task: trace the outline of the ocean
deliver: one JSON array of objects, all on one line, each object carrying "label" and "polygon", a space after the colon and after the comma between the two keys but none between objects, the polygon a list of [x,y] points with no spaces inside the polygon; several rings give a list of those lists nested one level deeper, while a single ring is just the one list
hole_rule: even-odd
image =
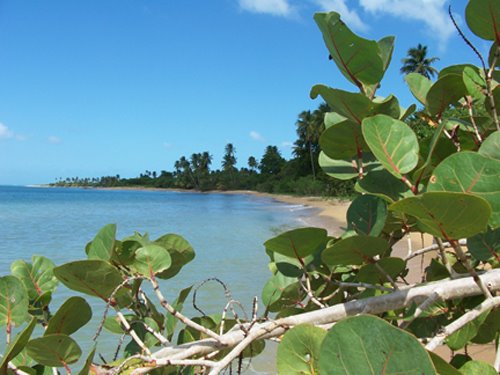
[{"label": "ocean", "polygon": [[[286,230],[304,225],[304,220],[313,213],[304,207],[281,203],[269,198],[240,194],[213,194],[190,192],[131,190],[112,190],[0,186],[0,277],[9,274],[11,262],[17,259],[29,260],[33,254],[47,256],[57,265],[74,260],[85,259],[85,246],[105,224],[116,223],[118,228],[117,239],[137,233],[149,233],[152,239],[168,233],[176,233],[188,240],[196,251],[196,257],[176,277],[161,284],[165,296],[173,301],[181,289],[191,285],[196,285],[210,278],[217,277],[229,287],[233,298],[241,302],[249,314],[254,295],[260,298],[262,287],[271,275],[267,267],[268,259],[263,244],[268,239]],[[197,303],[207,314],[221,313],[227,301],[220,286],[215,283],[209,283],[199,289]],[[74,294],[60,285],[55,293],[54,310],[69,296]],[[94,311],[94,321],[98,321],[103,305],[98,299],[88,298]],[[82,347],[89,343],[94,331],[77,333]],[[99,345],[104,348],[118,337],[105,336]],[[5,340],[0,336],[0,349],[3,353]],[[187,307],[187,312],[192,312],[193,308]]]}]

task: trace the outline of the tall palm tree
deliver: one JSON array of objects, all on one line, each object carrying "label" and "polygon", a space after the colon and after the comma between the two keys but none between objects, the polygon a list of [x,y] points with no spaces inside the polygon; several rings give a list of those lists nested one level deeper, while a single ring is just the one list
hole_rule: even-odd
[{"label": "tall palm tree", "polygon": [[420,44],[418,46],[409,49],[407,53],[408,57],[401,60],[403,65],[399,71],[403,74],[408,74],[413,72],[418,73],[424,76],[429,79],[438,73],[437,69],[436,69],[430,65],[434,63],[440,59],[436,57],[427,57],[427,47]]}]

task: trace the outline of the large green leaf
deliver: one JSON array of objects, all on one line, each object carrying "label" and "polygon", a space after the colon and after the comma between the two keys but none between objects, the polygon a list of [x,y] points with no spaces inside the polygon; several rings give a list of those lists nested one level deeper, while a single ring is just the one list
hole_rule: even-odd
[{"label": "large green leaf", "polygon": [[109,224],[100,229],[88,248],[88,252],[87,254],[89,259],[94,259],[109,260],[112,256],[115,244],[116,230],[116,224]]},{"label": "large green leaf", "polygon": [[13,325],[18,326],[24,323],[28,317],[28,295],[21,281],[16,276],[5,276],[0,278],[0,326],[9,325],[13,324]]},{"label": "large green leaf", "polygon": [[168,269],[171,264],[171,258],[169,252],[162,246],[152,244],[141,248],[136,251],[134,262],[129,266],[136,272],[146,277],[153,278],[156,274]]},{"label": "large green leaf", "polygon": [[448,362],[438,355],[432,352],[427,352],[430,356],[434,366],[437,372],[437,374],[442,375],[462,375],[461,372],[451,365]]},{"label": "large green leaf", "polygon": [[495,260],[500,261],[500,227],[493,230],[489,229],[485,232],[481,233],[467,239],[467,246],[469,251],[474,258],[481,261],[488,261],[492,259],[497,259]]},{"label": "large green leaf", "polygon": [[436,167],[429,181],[428,187],[428,191],[439,191],[460,192],[477,195],[488,201],[492,209],[492,214],[489,223],[494,228],[500,226],[500,187],[498,183],[500,180],[500,161],[485,157],[475,152],[460,152],[452,155],[447,158]]},{"label": "large green leaf", "polygon": [[340,18],[339,14],[335,12],[328,13],[316,13],[314,18],[320,29],[323,35],[323,38],[333,60],[343,75],[350,81],[359,87],[363,84],[377,84],[382,78],[386,67],[389,62],[388,56],[390,48],[384,48],[383,54],[384,56],[384,62],[380,55],[382,53],[377,42],[361,38],[355,35],[345,24]]},{"label": "large green leaf", "polygon": [[181,236],[174,234],[168,234],[161,237],[153,242],[167,249],[171,258],[171,264],[169,268],[157,274],[157,278],[167,279],[176,275],[182,268],[185,265],[195,258],[195,253],[190,243]]},{"label": "large green leaf", "polygon": [[496,339],[497,336],[500,332],[500,308],[496,307],[488,315],[483,323],[479,328],[477,334],[471,341],[477,344],[486,344],[491,342]]},{"label": "large green leaf", "polygon": [[368,99],[367,97],[360,93],[355,93],[344,91],[345,90],[334,89],[324,85],[315,85],[311,90],[310,95],[312,99],[316,99],[319,94],[332,110],[352,121],[360,125],[364,118],[370,114],[373,108],[373,102]]},{"label": "large green leaf", "polygon": [[265,242],[264,245],[267,250],[285,255],[292,258],[302,258],[315,253],[320,250],[325,246],[327,239],[327,231],[322,228],[300,228],[298,229],[294,229],[281,234]]},{"label": "large green leaf", "polygon": [[[349,180],[360,176],[360,170],[358,169],[359,161],[355,158],[337,159],[337,160],[329,158],[324,152],[320,152],[318,163],[326,174],[334,178],[342,180]],[[363,153],[361,161],[363,170],[363,175],[365,175],[371,171],[383,169],[379,161],[375,159],[371,153]]]},{"label": "large green leaf", "polygon": [[319,369],[321,374],[349,375],[356,374],[377,374],[394,375],[398,374],[413,375],[432,375],[436,374],[433,364],[428,354],[416,338],[410,334],[397,328],[383,320],[374,316],[362,315],[344,319],[332,327],[323,341],[320,354]]},{"label": "large green leaf", "polygon": [[28,325],[17,335],[12,343],[8,346],[0,364],[0,373],[5,374],[7,370],[8,363],[16,357],[24,348],[28,342],[35,327],[37,322],[37,319],[33,317]]},{"label": "large green leaf", "polygon": [[373,195],[380,197],[391,203],[405,197],[412,196],[413,194],[407,185],[400,180],[396,178],[390,173],[386,169],[369,172],[363,179],[358,180],[355,186],[356,191]]},{"label": "large green leaf", "polygon": [[[179,295],[176,299],[172,304],[175,310],[181,312],[183,308],[184,303],[192,289],[192,286],[180,291]],[[168,339],[171,340],[174,334],[175,328],[179,320],[171,314],[167,314],[165,325]]]},{"label": "large green leaf", "polygon": [[67,263],[55,268],[54,273],[59,280],[69,288],[83,293],[95,296],[107,301],[110,296],[117,286],[121,284],[123,280],[120,272],[114,267],[105,261],[101,260],[81,260]]},{"label": "large green leaf", "polygon": [[405,198],[389,206],[390,210],[403,213],[412,216],[416,218],[421,229],[426,232],[443,239],[450,240],[470,237],[485,230],[491,211],[489,204],[484,199],[470,194],[446,192],[428,192],[419,196],[413,197]]},{"label": "large green leaf", "polygon": [[466,8],[466,21],[471,31],[481,38],[488,40],[493,40],[500,45],[500,3],[496,0],[470,0]]},{"label": "large green leaf", "polygon": [[469,94],[473,99],[478,100],[484,100],[485,96],[486,88],[486,82],[484,78],[480,73],[479,69],[477,67],[473,68],[469,67],[465,67],[462,75],[463,77],[464,84]]},{"label": "large green leaf", "polygon": [[49,321],[46,329],[44,335],[57,334],[63,334],[70,335],[75,332],[89,322],[92,316],[92,311],[89,305],[84,298],[75,296],[67,299]]},{"label": "large green leaf", "polygon": [[489,135],[484,141],[479,149],[478,153],[486,157],[491,158],[500,161],[500,131],[496,131]]},{"label": "large green leaf", "polygon": [[349,120],[347,120],[331,126],[322,133],[319,142],[321,149],[329,158],[336,159],[347,159],[352,157],[362,150],[368,150],[368,148],[361,133],[361,127],[357,124]]},{"label": "large green leaf", "polygon": [[409,73],[404,78],[408,85],[411,91],[414,96],[421,104],[426,105],[426,98],[429,91],[432,85],[432,81],[426,77],[421,74],[417,73]]},{"label": "large green leaf", "polygon": [[45,366],[56,367],[66,367],[70,364],[77,362],[80,357],[82,352],[75,340],[68,336],[63,334],[54,334],[34,339],[27,343],[26,348],[28,355],[36,361]]},{"label": "large green leaf", "polygon": [[407,173],[414,169],[418,162],[419,147],[417,138],[414,132],[404,123],[385,115],[378,115],[365,119],[362,124],[362,131],[366,142],[373,153],[386,169],[396,177],[401,179],[403,174]]},{"label": "large green leaf", "polygon": [[385,239],[377,237],[365,236],[352,236],[336,242],[322,253],[322,260],[327,264],[331,266],[342,266],[359,265],[373,262],[373,257],[377,255],[382,255],[389,250],[389,245]]},{"label": "large green leaf", "polygon": [[456,74],[449,74],[439,78],[433,85],[432,85],[427,94],[426,99],[426,108],[432,116],[439,116],[447,109],[449,105],[457,102],[468,93],[462,79],[462,75]]},{"label": "large green leaf", "polygon": [[352,202],[347,211],[347,221],[348,229],[353,229],[357,234],[364,235],[378,236],[383,230],[387,216],[387,205],[384,200],[375,196],[367,195],[363,195],[358,197]]},{"label": "large green leaf", "polygon": [[380,114],[384,114],[393,118],[398,119],[401,115],[401,108],[398,100],[394,95],[390,95],[386,98],[377,97],[373,99],[373,108],[371,114],[372,115]]},{"label": "large green leaf", "polygon": [[464,364],[460,369],[460,373],[463,375],[498,375],[498,372],[490,364],[477,360],[469,361]]},{"label": "large green leaf", "polygon": [[91,374],[90,370],[94,357],[96,349],[95,345],[92,350],[88,355],[86,360],[82,368],[78,374],[79,375],[86,375]]},{"label": "large green leaf", "polygon": [[[375,264],[368,264],[360,268],[357,276],[358,280],[362,282],[373,284],[383,284],[389,282],[385,274],[383,274]],[[406,267],[406,262],[400,258],[389,257],[387,258],[383,258],[377,261],[377,265],[384,270],[386,274],[390,276],[394,280],[401,274],[403,273]]]},{"label": "large green leaf", "polygon": [[279,273],[272,276],[266,283],[262,291],[262,301],[264,305],[268,307],[272,305],[281,300],[282,301],[283,294],[287,293],[287,288],[291,287],[292,291],[297,283],[297,278],[287,277]]},{"label": "large green leaf", "polygon": [[307,374],[312,375],[319,373],[317,369],[321,344],[326,335],[326,331],[313,325],[303,324],[295,327],[288,331],[283,337],[277,351],[277,366],[279,374],[290,375],[303,375]]},{"label": "large green leaf", "polygon": [[53,273],[54,263],[46,257],[36,255],[32,257],[32,263],[28,263],[23,260],[14,261],[11,265],[11,273],[19,279],[23,284],[28,294],[30,301],[35,300],[42,295],[48,292],[53,292],[57,285],[58,281]]},{"label": "large green leaf", "polygon": [[485,320],[489,313],[489,311],[483,313],[473,320],[467,323],[462,327],[446,338],[446,343],[450,349],[455,351],[460,349],[469,343],[470,340],[476,336],[481,325]]}]

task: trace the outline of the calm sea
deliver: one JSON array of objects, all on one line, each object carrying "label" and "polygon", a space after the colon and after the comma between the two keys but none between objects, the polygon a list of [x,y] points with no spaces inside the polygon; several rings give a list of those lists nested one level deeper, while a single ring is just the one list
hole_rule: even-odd
[{"label": "calm sea", "polygon": [[[212,194],[164,191],[145,191],[18,187],[0,186],[0,275],[10,274],[10,263],[17,259],[29,260],[32,254],[43,255],[53,260],[56,265],[71,261],[85,258],[84,247],[104,224],[116,223],[118,227],[118,239],[130,235],[136,231],[141,233],[148,232],[153,239],[167,233],[176,233],[186,238],[195,249],[196,257],[173,279],[163,283],[162,288],[167,298],[173,299],[182,288],[199,283],[208,278],[217,277],[228,285],[234,297],[249,309],[253,295],[260,296],[263,285],[270,275],[267,267],[268,259],[262,243],[282,231],[303,225],[303,219],[312,213],[303,207],[280,203],[271,199],[246,195]],[[223,292],[217,284],[212,283],[199,290],[198,304],[207,314],[220,313],[226,302]],[[55,302],[56,308],[71,293],[59,285]],[[90,299],[96,316],[101,311],[98,300]],[[3,352],[4,343],[2,339],[0,348]],[[89,340],[82,336],[81,341]]]}]

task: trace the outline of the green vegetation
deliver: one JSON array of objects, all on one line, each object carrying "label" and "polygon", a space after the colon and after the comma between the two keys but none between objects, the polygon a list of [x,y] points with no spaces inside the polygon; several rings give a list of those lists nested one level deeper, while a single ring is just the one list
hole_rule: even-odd
[{"label": "green vegetation", "polygon": [[[465,19],[472,32],[493,44],[488,66],[459,65],[442,69],[435,83],[415,72],[405,77],[411,91],[423,107],[418,117],[432,129],[430,137],[418,136],[405,122],[416,108],[402,109],[394,96],[379,98],[375,95],[391,59],[394,38],[385,38],[377,42],[360,38],[350,31],[335,12],[314,15],[335,64],[358,91],[353,93],[316,84],[311,91],[311,97],[322,96],[330,108],[320,140],[319,164],[328,175],[343,181],[353,180],[359,194],[347,209],[347,228],[339,238],[330,236],[321,228],[300,228],[283,233],[265,242],[271,275],[262,292],[263,315],[257,314],[257,301],[249,314],[236,314],[237,302],[229,300],[221,314],[188,318],[181,313],[192,287],[182,290],[174,301],[166,301],[161,288],[195,257],[189,242],[176,235],[166,235],[154,240],[139,234],[116,240],[116,225],[105,226],[85,248],[86,259],[56,266],[48,259],[34,256],[31,263],[21,261],[13,264],[11,275],[0,278],[0,324],[6,326],[8,345],[0,365],[2,373],[45,374],[53,367],[70,371],[70,365],[82,357],[87,358],[79,374],[218,374],[230,367],[239,374],[247,360],[263,351],[266,338],[280,340],[276,364],[281,374],[432,374],[449,375],[496,374],[500,366],[500,354],[493,366],[466,355],[468,345],[493,343],[499,352],[500,328],[500,195],[498,182],[500,173],[500,79],[499,75],[500,37],[500,3],[495,0],[469,0]],[[125,347],[116,360],[99,363],[93,348],[83,352],[71,335],[86,325],[88,307],[84,299],[69,299],[54,313],[49,306],[57,282],[100,301],[111,311],[102,318],[103,328],[125,339]],[[199,155],[178,162],[186,180],[199,185],[210,159]],[[272,179],[288,168],[273,146],[269,146],[261,173]],[[433,238],[432,247],[418,250],[409,247],[402,256],[394,247],[412,233]],[[425,270],[415,284],[408,283],[409,261],[431,250],[430,256],[421,260]],[[227,145],[224,172],[228,181],[234,178],[235,148]],[[453,351],[464,349],[466,354],[457,354],[449,361],[431,352],[444,343]],[[24,327],[12,341],[11,326]],[[45,329],[32,338],[35,324],[41,324]],[[465,117],[448,117],[466,108]],[[195,160],[196,170],[187,168]]]},{"label": "green vegetation", "polygon": [[271,193],[284,193],[298,195],[304,195],[350,197],[354,194],[354,183],[331,180],[319,167],[318,158],[320,150],[319,143],[320,134],[324,131],[324,116],[329,111],[329,107],[323,103],[314,111],[304,111],[299,114],[296,124],[297,138],[292,149],[294,157],[290,160],[285,160],[281,155],[277,147],[270,145],[266,147],[262,156],[259,160],[253,156],[249,157],[247,166],[238,169],[236,165],[237,161],[237,149],[232,143],[226,144],[221,164],[221,169],[213,169],[213,158],[208,151],[193,154],[189,157],[183,156],[176,161],[172,172],[163,170],[159,173],[147,170],[137,177],[129,178],[123,178],[118,175],[114,176],[105,176],[98,178],[62,178],[49,185],[60,187],[138,187],[165,188],[202,191],[223,190],[250,190]]}]

